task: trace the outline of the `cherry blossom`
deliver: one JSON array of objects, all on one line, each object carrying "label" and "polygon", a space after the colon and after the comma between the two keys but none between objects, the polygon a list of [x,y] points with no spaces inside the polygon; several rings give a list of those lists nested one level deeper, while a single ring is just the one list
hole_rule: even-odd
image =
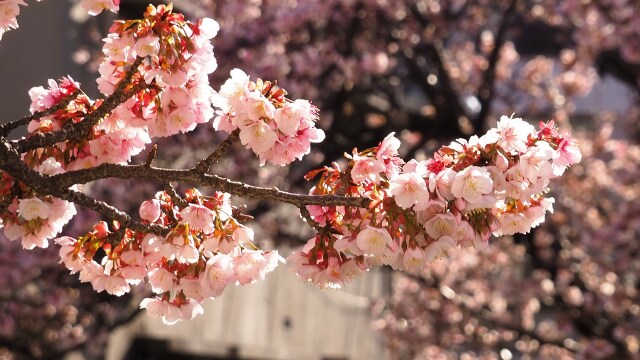
[{"label": "cherry blossom", "polygon": [[[316,181],[309,196],[243,184],[208,172],[235,140],[256,154],[261,164],[287,165],[311,152],[311,144],[321,142],[326,135],[317,125],[319,110],[307,99],[288,100],[286,91],[270,81],[253,80],[242,70],[235,68],[217,93],[210,87],[208,75],[218,67],[210,41],[220,28],[212,18],[189,22],[170,5],[148,6],[143,20],[116,20],[104,42],[97,86],[104,97],[93,101],[80,90],[80,84],[69,78],[48,82],[48,88],[36,87],[29,92],[32,102],[27,137],[15,142],[3,140],[2,157],[22,164],[3,168],[1,185],[3,229],[9,240],[21,239],[24,248],[45,247],[75,215],[74,202],[98,211],[109,220],[96,223],[91,231],[75,237],[62,236],[57,239],[61,261],[72,272],[79,272],[80,282],[90,282],[95,291],[120,296],[147,282],[157,296],[144,299],[140,306],[169,325],[202,313],[201,301],[220,296],[227,286],[245,286],[264,279],[284,260],[276,250],[262,250],[256,243],[256,234],[246,223],[251,219],[240,206],[231,206],[231,194],[259,200],[268,199],[294,204],[317,234],[288,258],[295,272],[304,280],[322,287],[340,288],[373,267],[387,265],[397,270],[419,272],[441,256],[471,246],[482,247],[492,235],[526,233],[541,223],[554,202],[545,192],[550,180],[581,159],[580,150],[570,134],[560,133],[553,122],[541,124],[539,131],[523,119],[503,116],[485,135],[459,139],[439,149],[430,160],[402,159],[399,153],[401,142],[392,132],[375,146],[361,151],[356,148],[339,163],[309,172],[306,179]],[[189,169],[164,169],[152,165],[159,146],[148,149],[145,163],[133,166],[132,159],[159,138],[189,132],[212,119],[212,128],[230,134],[211,154]],[[136,218],[79,191],[78,185],[109,177],[144,178],[162,183],[165,190],[142,202]],[[105,9],[116,11],[120,1],[99,0],[82,3],[94,15]],[[194,183],[209,189],[175,190],[173,183]]]},{"label": "cherry blossom", "polygon": [[476,204],[481,202],[483,196],[491,192],[493,188],[493,183],[490,175],[487,169],[474,166],[471,166],[457,173],[452,183],[451,188],[452,195],[457,198],[461,198],[472,204]]},{"label": "cherry blossom", "polygon": [[310,152],[310,144],[320,142],[324,139],[324,132],[314,126],[318,118],[318,109],[308,101],[299,99],[289,102],[285,97],[287,93],[284,89],[276,89],[273,83],[259,79],[255,83],[249,80],[249,76],[240,69],[233,69],[230,73],[231,77],[221,86],[220,91],[213,96],[213,104],[221,110],[213,121],[213,125],[216,130],[225,131],[230,133],[238,129],[241,143],[256,153],[263,164],[267,161],[277,165],[287,165],[296,159],[300,159]]},{"label": "cherry blossom", "polygon": [[85,10],[91,15],[97,15],[104,10],[109,10],[113,12],[117,12],[119,10],[119,6],[120,0],[82,0],[82,5]]},{"label": "cherry blossom", "polygon": [[[312,189],[312,194],[330,194],[342,191],[353,196],[364,196],[372,200],[368,208],[355,210],[340,208],[309,208],[309,216],[322,228],[332,228],[331,233],[311,239],[302,251],[289,256],[295,272],[302,278],[322,286],[336,287],[344,283],[338,277],[340,264],[355,258],[364,268],[386,264],[398,270],[418,271],[446,253],[464,247],[484,247],[491,235],[511,235],[517,233],[527,233],[542,222],[546,212],[552,212],[554,199],[545,197],[545,189],[550,179],[556,176],[551,170],[565,136],[556,131],[553,122],[542,124],[539,131],[520,119],[502,117],[499,129],[491,129],[486,136],[472,138],[468,141],[459,139],[440,149],[432,160],[422,161],[411,160],[405,164],[398,157],[393,137],[388,137],[375,148],[353,153],[347,157],[350,161],[345,171],[336,167],[320,169],[310,173],[307,178],[319,177],[318,185]],[[321,258],[317,252],[327,253]],[[402,166],[402,173],[396,170]]]}]

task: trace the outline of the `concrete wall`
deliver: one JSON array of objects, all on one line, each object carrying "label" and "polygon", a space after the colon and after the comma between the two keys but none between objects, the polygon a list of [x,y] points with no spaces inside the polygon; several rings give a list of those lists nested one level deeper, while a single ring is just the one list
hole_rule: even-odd
[{"label": "concrete wall", "polygon": [[68,74],[76,79],[82,70],[80,66],[74,64],[71,58],[73,52],[76,47],[74,29],[76,28],[68,16],[70,5],[69,1],[54,0],[40,3],[29,1],[29,6],[21,7],[21,13],[18,18],[20,28],[5,33],[0,44],[0,122],[7,122],[29,114],[29,108],[30,100],[27,92],[32,86],[45,86],[49,78],[57,79]]},{"label": "concrete wall", "polygon": [[341,290],[321,289],[301,282],[285,264],[267,276],[267,280],[243,287],[229,287],[221,297],[205,302],[205,314],[191,321],[185,321],[172,326],[164,325],[159,319],[152,319],[143,314],[132,323],[114,332],[111,337],[107,360],[123,359],[129,345],[136,336],[155,339],[167,339],[171,349],[179,353],[193,354],[199,356],[217,356],[222,357],[237,354],[238,358],[290,360],[299,359],[334,359],[365,360],[386,358],[383,339],[372,330],[372,321],[369,310],[372,299],[386,296],[387,281],[388,275],[379,270],[373,271]]}]

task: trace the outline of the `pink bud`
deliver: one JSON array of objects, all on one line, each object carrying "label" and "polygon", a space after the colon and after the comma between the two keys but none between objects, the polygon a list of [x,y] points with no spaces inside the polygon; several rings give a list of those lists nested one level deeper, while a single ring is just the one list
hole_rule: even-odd
[{"label": "pink bud", "polygon": [[153,223],[158,220],[161,214],[161,208],[160,201],[156,199],[151,199],[153,200],[148,200],[142,203],[139,210],[139,214],[141,218],[150,222]]},{"label": "pink bud", "polygon": [[509,163],[508,159],[501,153],[499,151],[498,154],[496,156],[495,162],[496,166],[499,170],[504,172],[505,171],[508,169]]},{"label": "pink bud", "polygon": [[456,198],[455,201],[455,205],[458,210],[463,211],[466,207],[466,201],[462,198]]},{"label": "pink bud", "polygon": [[103,221],[101,221],[95,225],[94,228],[97,237],[100,238],[106,237],[109,233],[109,229],[107,223]]}]

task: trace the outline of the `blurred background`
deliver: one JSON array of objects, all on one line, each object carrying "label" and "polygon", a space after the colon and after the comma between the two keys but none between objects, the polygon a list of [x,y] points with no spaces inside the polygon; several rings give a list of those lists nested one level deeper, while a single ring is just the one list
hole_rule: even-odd
[{"label": "blurred background", "polygon": [[[392,130],[402,141],[401,154],[406,158],[425,159],[440,146],[456,138],[485,133],[501,115],[514,113],[534,123],[552,119],[579,139],[584,159],[552,184],[556,212],[531,234],[493,239],[489,249],[455,252],[417,274],[399,274],[383,268],[338,291],[320,290],[300,282],[283,266],[260,284],[227,290],[220,298],[206,303],[204,316],[169,327],[140,313],[138,305],[148,288],[120,298],[96,293],[58,264],[57,249],[22,251],[19,244],[0,240],[0,359],[58,358],[87,359],[640,359],[640,146],[640,4],[635,0],[207,0],[175,2],[176,7],[195,19],[206,15],[220,21],[221,33],[213,40],[219,67],[210,79],[217,90],[233,67],[242,68],[253,77],[277,81],[294,98],[308,98],[321,109],[320,125],[328,136],[304,160],[289,168],[262,166],[238,146],[214,169],[222,175],[260,185],[301,192],[309,190],[302,177],[307,171],[340,159],[344,152],[374,146]],[[90,18],[68,1],[48,1],[21,8],[20,29],[6,33],[0,45],[0,104],[3,122],[28,114],[28,89],[68,74],[83,84],[84,91],[96,98],[95,80],[102,39],[115,15]],[[278,248],[285,256],[312,236],[294,209],[267,202],[249,202],[256,237],[264,248]],[[159,164],[177,168],[191,166],[225,137],[202,125],[194,133],[159,140]],[[87,190],[131,213],[159,189],[145,182],[104,180]],[[95,214],[82,210],[66,233],[78,236],[100,219]],[[120,18],[139,18],[147,4],[143,1],[122,0]]]}]

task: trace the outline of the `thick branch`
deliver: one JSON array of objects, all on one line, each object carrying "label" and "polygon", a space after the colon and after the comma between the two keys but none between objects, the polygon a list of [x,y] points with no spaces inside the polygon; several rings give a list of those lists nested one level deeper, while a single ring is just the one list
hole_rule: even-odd
[{"label": "thick branch", "polygon": [[202,186],[250,199],[259,200],[270,200],[287,203],[299,207],[310,205],[368,207],[369,200],[365,198],[348,197],[336,195],[307,195],[292,193],[273,188],[266,188],[254,186],[231,180],[220,176],[200,173],[196,169],[182,170],[147,167],[143,165],[129,165],[103,164],[94,168],[78,170],[52,176],[49,180],[61,187],[67,187],[107,178],[140,178],[157,181],[164,184],[175,181]]},{"label": "thick branch", "polygon": [[13,130],[25,125],[29,124],[32,120],[39,119],[53,114],[62,109],[66,108],[70,102],[74,100],[79,94],[81,90],[76,90],[61,101],[55,105],[47,109],[33,113],[32,115],[26,116],[18,120],[1,125],[0,126],[0,136],[5,137]]},{"label": "thick branch", "polygon": [[169,230],[159,225],[146,225],[138,221],[133,220],[130,216],[125,213],[106,203],[97,200],[85,194],[69,189],[69,187],[52,180],[52,176],[44,175],[28,167],[25,163],[21,161],[20,156],[5,140],[0,144],[0,168],[17,180],[22,182],[39,194],[44,195],[50,195],[87,207],[100,213],[113,220],[118,220],[122,225],[137,231],[143,231],[160,235],[165,235]]},{"label": "thick branch", "polygon": [[149,86],[143,80],[133,86],[128,90],[124,91],[130,84],[137,69],[142,62],[143,58],[139,57],[131,66],[124,77],[119,83],[114,93],[107,97],[99,107],[89,114],[80,122],[67,125],[60,130],[54,132],[34,134],[28,138],[20,140],[14,143],[15,149],[20,153],[35,149],[53,145],[59,142],[75,138],[84,138],[94,126],[103,118],[112,112],[114,109],[134,95]]},{"label": "thick branch", "polygon": [[106,178],[142,178],[159,182],[165,184],[176,181],[209,187],[216,190],[251,199],[260,200],[272,200],[291,204],[299,208],[309,205],[368,207],[369,199],[330,195],[321,196],[315,195],[303,195],[282,191],[276,188],[264,188],[233,181],[219,176],[202,173],[196,168],[185,170],[166,169],[153,167],[148,164],[134,165],[103,164],[93,168],[74,171],[52,176],[43,175],[27,166],[21,159],[19,153],[5,140],[0,142],[0,168],[17,180],[22,182],[38,193],[44,195],[50,195],[85,206],[96,211],[113,220],[118,220],[122,225],[137,231],[143,231],[160,235],[166,234],[168,229],[158,225],[147,225],[133,219],[125,213],[106,203],[94,199],[87,195],[69,189],[72,185],[85,183]]}]

